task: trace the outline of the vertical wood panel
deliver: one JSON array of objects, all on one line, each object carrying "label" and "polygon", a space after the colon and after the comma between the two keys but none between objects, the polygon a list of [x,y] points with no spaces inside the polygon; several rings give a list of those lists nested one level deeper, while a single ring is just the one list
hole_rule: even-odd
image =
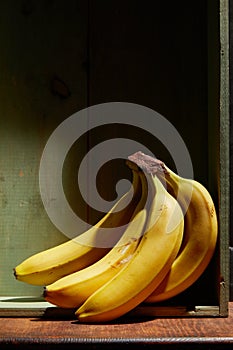
[{"label": "vertical wood panel", "polygon": [[[233,185],[232,187],[233,179],[233,163],[232,159],[233,149],[233,132],[232,128],[233,112],[233,98],[232,94],[233,90],[233,73],[232,69],[233,63],[233,6],[232,1],[229,1],[229,55],[229,59],[230,91],[230,126],[230,198],[233,198]],[[230,208],[230,258],[231,256],[230,265],[230,300],[233,301],[233,210],[232,201],[231,199]]]},{"label": "vertical wood panel", "polygon": [[[40,158],[44,147],[51,133],[62,121],[78,110],[85,107],[87,102],[86,90],[87,86],[86,72],[83,64],[86,60],[87,10],[85,2],[70,1],[67,3],[63,1],[10,1],[0,3],[1,22],[0,27],[0,39],[1,45],[0,68],[1,75],[0,86],[0,196],[0,227],[1,231],[0,262],[1,272],[0,293],[3,295],[40,293],[40,289],[15,281],[12,270],[15,265],[33,253],[54,245],[67,239],[49,220],[42,204],[39,191],[38,175]],[[72,160],[77,163],[80,159],[81,154],[87,147],[84,139],[78,150],[80,154],[73,154]],[[76,202],[76,209],[85,210],[85,207],[80,208],[78,196]],[[70,181],[69,167],[64,181]]]},{"label": "vertical wood panel", "polygon": [[[118,101],[137,103],[151,108],[160,113],[174,125],[185,142],[190,153],[194,169],[194,176],[208,188],[209,174],[209,138],[218,133],[217,124],[214,124],[214,131],[209,128],[208,107],[208,10],[207,1],[194,1],[187,3],[186,1],[170,2],[158,1],[154,2],[126,1],[108,1],[104,0],[97,2],[90,0],[90,104]],[[208,303],[217,303],[217,274],[215,260],[201,280],[174,302],[183,302],[191,299],[195,302]],[[121,137],[136,139],[145,145],[151,147],[152,152],[169,164],[171,160],[163,147],[148,137],[147,133],[139,132],[136,136],[134,128],[122,129],[114,127],[105,134],[106,138]],[[211,156],[217,163],[218,159],[219,138],[212,142]],[[97,130],[95,134],[90,135],[90,147],[102,140],[101,130]],[[105,193],[112,193],[115,185],[109,180],[105,185]],[[119,170],[116,166],[111,169],[115,173]],[[219,4],[213,3],[214,10]],[[213,64],[210,58],[209,63]]]},{"label": "vertical wood panel", "polygon": [[[160,113],[174,125],[185,141],[192,158],[196,178],[200,179],[207,185],[208,162],[207,164],[208,150],[206,136],[208,132],[207,79],[207,3],[203,1],[190,2],[188,6],[186,1],[172,2],[157,1],[153,2],[147,1],[142,4],[140,1],[104,1],[97,2],[90,0],[90,104],[118,101],[137,103],[151,108]],[[155,143],[150,145],[157,156],[161,156],[170,161],[168,154]],[[141,135],[141,142],[147,144],[148,135]],[[115,127],[109,137],[117,136],[119,130]],[[128,135],[134,137],[135,132],[132,128]]]},{"label": "vertical wood panel", "polygon": [[219,9],[220,13],[220,29],[219,27],[220,35],[220,77],[221,75],[220,84],[220,198],[219,202],[220,210],[220,222],[219,226],[221,235],[220,238],[220,299],[221,300],[220,307],[220,314],[227,314],[228,310],[227,302],[229,299],[229,229],[230,194],[229,173],[229,92],[229,0],[221,0]]}]

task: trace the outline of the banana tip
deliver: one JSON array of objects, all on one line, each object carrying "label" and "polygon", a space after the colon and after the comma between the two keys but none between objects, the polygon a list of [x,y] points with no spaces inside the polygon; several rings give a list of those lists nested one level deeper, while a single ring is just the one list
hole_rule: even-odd
[{"label": "banana tip", "polygon": [[45,286],[43,292],[43,297],[46,298],[47,296],[47,290]]},{"label": "banana tip", "polygon": [[17,279],[17,275],[16,268],[13,268],[13,273],[15,278]]}]

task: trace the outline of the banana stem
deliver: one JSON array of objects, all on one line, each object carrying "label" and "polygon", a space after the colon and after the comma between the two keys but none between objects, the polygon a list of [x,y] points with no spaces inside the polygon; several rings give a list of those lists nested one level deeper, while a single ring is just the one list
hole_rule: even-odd
[{"label": "banana stem", "polygon": [[[184,215],[185,214],[191,199],[192,193],[192,182],[181,177],[168,168],[162,161],[158,159],[145,154],[140,151],[135,153],[128,157],[129,161],[144,171],[144,172],[153,176],[157,176],[167,190],[173,197],[177,199],[183,210]],[[180,194],[180,188],[181,180],[183,185],[186,183],[186,195],[184,199]]]},{"label": "banana stem", "polygon": [[145,154],[140,151],[135,153],[128,157],[128,158],[132,165],[131,166],[129,162],[129,166],[132,168],[135,167],[135,163],[136,164],[138,168],[142,169],[145,173],[153,175],[166,174],[167,170],[164,163],[156,158],[154,158]]}]

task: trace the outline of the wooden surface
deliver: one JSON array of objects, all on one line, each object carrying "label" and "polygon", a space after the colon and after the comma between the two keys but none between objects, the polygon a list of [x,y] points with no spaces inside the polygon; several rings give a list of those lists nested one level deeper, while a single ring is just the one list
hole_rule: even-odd
[{"label": "wooden surface", "polygon": [[[57,4],[50,2],[41,2],[38,7],[35,3],[20,0],[17,5],[10,2],[0,4],[0,11],[2,15],[0,26],[0,41],[4,47],[0,57],[0,71],[4,72],[0,80],[0,193],[0,232],[1,236],[0,259],[1,272],[0,279],[0,295],[37,295],[41,293],[39,288],[32,286],[25,286],[16,282],[12,273],[13,267],[30,255],[64,241],[68,238],[58,229],[52,223],[47,215],[42,202],[39,187],[39,166],[42,153],[49,136],[62,121],[87,105],[86,90],[87,79],[83,64],[86,57],[86,1],[82,1],[77,4],[77,0],[70,0],[68,7],[66,2],[62,1]],[[86,154],[84,137],[79,143],[79,153],[70,153],[67,161],[64,181],[66,189],[68,180],[74,194],[74,186],[70,183],[71,163],[79,164],[83,153]],[[75,203],[81,217],[85,216],[86,208],[79,199],[81,195],[75,191]],[[68,197],[74,202],[69,190]]]},{"label": "wooden surface", "polygon": [[83,349],[91,349],[108,348],[115,349],[121,347],[134,348],[148,348],[152,347],[161,348],[175,348],[181,349],[185,348],[194,349],[223,349],[233,347],[233,303],[229,303],[229,317],[225,318],[169,318],[147,319],[131,319],[123,318],[107,324],[80,324],[76,319],[63,319],[19,318],[0,318],[0,349],[8,348],[37,349],[62,349],[69,345],[69,348]]}]

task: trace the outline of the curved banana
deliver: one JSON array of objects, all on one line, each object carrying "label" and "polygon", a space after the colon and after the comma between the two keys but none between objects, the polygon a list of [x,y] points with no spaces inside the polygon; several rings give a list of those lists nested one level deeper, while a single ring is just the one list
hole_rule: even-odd
[{"label": "curved banana", "polygon": [[171,265],[179,250],[182,241],[183,231],[183,213],[177,202],[165,189],[156,176],[146,174],[148,182],[148,191],[151,198],[148,211],[148,220],[146,226],[146,230],[133,256],[128,264],[115,276],[90,296],[75,313],[78,318],[81,322],[102,322],[112,320],[121,316],[135,307],[151,294],[154,289],[159,285],[170,269]]},{"label": "curved banana", "polygon": [[178,201],[185,215],[184,220],[184,239],[179,253],[172,265],[170,271],[162,282],[144,302],[150,303],[159,302],[172,297],[182,292],[194,283],[202,274],[208,265],[214,253],[217,239],[218,226],[215,208],[212,198],[206,188],[197,181],[183,178],[174,173],[162,162],[141,154],[144,161],[154,165],[154,169],[157,169],[157,175],[163,181],[165,180],[169,191]]},{"label": "curved banana", "polygon": [[[133,170],[133,179],[131,189],[124,195],[120,199],[106,215],[95,225],[77,237],[64,243],[33,255],[25,260],[14,269],[15,278],[19,280],[34,285],[47,285],[52,283],[60,278],[77,271],[88,266],[104,256],[119,239],[122,234],[124,227],[129,221],[140,197],[140,181],[137,172]],[[108,235],[100,229],[109,227],[112,228],[117,228],[117,234],[113,237]],[[104,244],[108,242],[107,246]]]},{"label": "curved banana", "polygon": [[142,178],[142,196],[134,212],[131,220],[121,238],[111,250],[104,257],[88,267],[60,279],[52,284],[47,286],[44,292],[44,296],[47,301],[60,307],[69,308],[79,307],[88,297],[120,271],[130,261],[143,233],[143,229],[146,221],[146,211],[144,208],[147,196],[147,184],[144,176]]}]

